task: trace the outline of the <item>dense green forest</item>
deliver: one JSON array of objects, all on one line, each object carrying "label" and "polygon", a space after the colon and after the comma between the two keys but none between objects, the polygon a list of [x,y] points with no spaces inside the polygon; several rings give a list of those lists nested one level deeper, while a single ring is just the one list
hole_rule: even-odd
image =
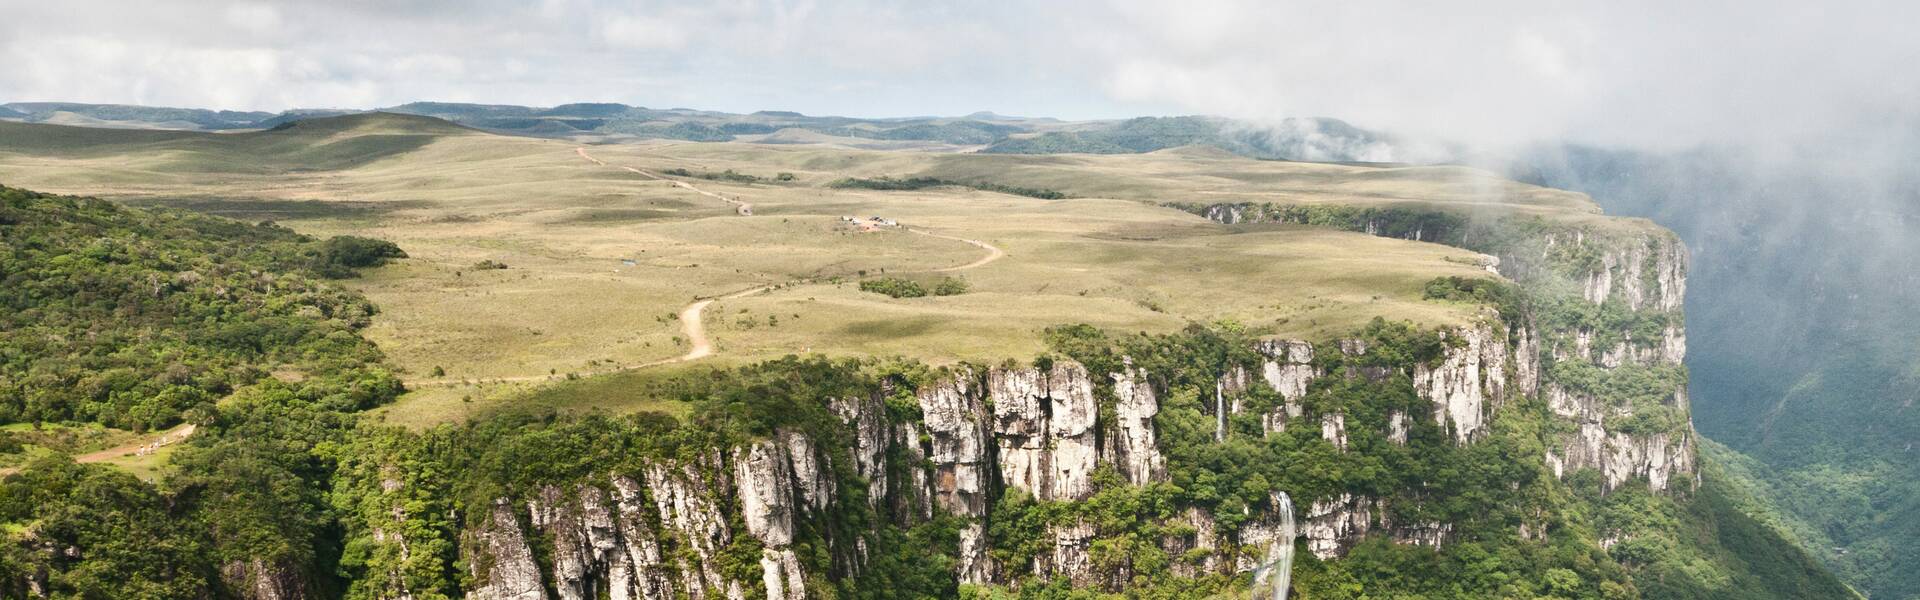
[{"label": "dense green forest", "polygon": [[360,410],[392,400],[402,388],[376,347],[356,333],[375,311],[365,299],[325,281],[405,254],[386,241],[346,237],[318,240],[269,224],[253,225],[177,211],[132,209],[96,199],[54,196],[0,187],[0,280],[1,393],[7,422],[84,421],[138,429],[189,420],[200,430],[173,455],[165,479],[152,485],[110,466],[78,463],[58,454],[40,455],[0,482],[0,523],[7,541],[0,549],[0,597],[25,597],[30,584],[54,598],[197,598],[238,596],[232,585],[252,573],[273,572],[284,588],[331,596],[339,539],[327,496],[339,456]]},{"label": "dense green forest", "polygon": [[101,200],[43,195],[0,186],[0,422],[83,421],[136,430],[169,426],[191,412],[206,412],[221,396],[273,374],[299,381],[295,388],[340,410],[364,409],[397,389],[397,380],[379,365],[379,350],[355,334],[376,312],[366,300],[324,282],[405,254],[388,242],[344,236],[320,241],[270,224],[251,225],[179,211],[127,209]]}]

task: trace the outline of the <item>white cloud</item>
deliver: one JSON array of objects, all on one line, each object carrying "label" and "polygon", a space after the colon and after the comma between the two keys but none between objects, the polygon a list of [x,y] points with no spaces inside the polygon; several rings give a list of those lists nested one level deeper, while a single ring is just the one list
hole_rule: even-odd
[{"label": "white cloud", "polygon": [[1906,25],[1920,20],[1920,5],[1818,4],[1771,0],[1731,6],[1699,3],[1552,3],[1494,0],[1466,8],[1417,2],[1343,3],[1230,0],[1176,4],[1143,0],[1068,0],[1040,4],[946,0],[729,0],[725,1],[541,0],[282,1],[158,0],[147,2],[0,0],[0,101],[39,99],[153,103],[273,110],[301,106],[363,106],[448,98],[535,104],[598,100],[744,111],[768,108],[873,116],[992,111],[1077,118],[1199,112],[1271,121],[1288,116],[1334,116],[1370,127],[1496,144],[1562,136],[1653,146],[1716,140],[1794,137],[1845,125],[1854,113],[1920,107],[1920,40]]},{"label": "white cloud", "polygon": [[605,19],[598,28],[597,36],[600,41],[614,47],[632,49],[669,50],[680,49],[686,46],[691,36],[690,30],[700,25],[690,20],[678,21],[648,15],[617,15]]},{"label": "white cloud", "polygon": [[281,27],[281,20],[279,11],[271,5],[254,3],[237,3],[227,6],[224,15],[227,23],[238,28],[259,32],[273,32]]}]

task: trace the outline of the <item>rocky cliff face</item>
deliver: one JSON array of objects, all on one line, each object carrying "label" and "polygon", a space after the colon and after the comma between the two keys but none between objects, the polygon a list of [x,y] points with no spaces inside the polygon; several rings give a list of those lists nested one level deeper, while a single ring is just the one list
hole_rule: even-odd
[{"label": "rocky cliff face", "polygon": [[[1561,314],[1527,314],[1524,325],[1507,328],[1475,328],[1459,331],[1466,345],[1452,347],[1442,365],[1416,367],[1415,380],[1422,397],[1434,402],[1435,419],[1450,424],[1459,442],[1468,443],[1483,431],[1496,401],[1507,393],[1545,396],[1555,414],[1573,423],[1574,429],[1545,460],[1557,476],[1588,467],[1602,473],[1607,490],[1639,478],[1658,490],[1667,489],[1676,476],[1691,477],[1695,474],[1693,434],[1686,404],[1684,371],[1685,335],[1681,317],[1686,287],[1687,251],[1672,233],[1648,227],[1592,227],[1530,223],[1513,228],[1538,232],[1518,240],[1494,235],[1480,241],[1456,226],[1434,235],[1426,228],[1393,227],[1388,224],[1450,222],[1441,217],[1413,218],[1390,211],[1356,209],[1323,211],[1267,204],[1223,204],[1188,208],[1219,223],[1286,222],[1329,226],[1376,235],[1431,240],[1488,253],[1486,263],[1522,286],[1550,296],[1563,287],[1577,289],[1577,298],[1611,319],[1567,319]],[[1586,379],[1620,377],[1649,370],[1680,375],[1657,378],[1664,400],[1659,407],[1627,405],[1580,388]],[[1280,377],[1269,362],[1267,378],[1283,395],[1298,388],[1298,376]],[[1651,410],[1666,409],[1679,416],[1657,427],[1634,426]],[[1543,368],[1547,363],[1582,363],[1597,369]],[[1560,313],[1591,310],[1559,307]],[[1652,321],[1657,327],[1632,326]]]},{"label": "rocky cliff face", "polygon": [[1154,418],[1159,412],[1159,402],[1153,387],[1142,372],[1128,364],[1124,372],[1111,374],[1115,419],[1103,437],[1107,442],[1101,454],[1121,467],[1121,473],[1135,485],[1166,480],[1166,462],[1159,450]]},{"label": "rocky cliff face", "polygon": [[1091,476],[1098,454],[1094,426],[1099,411],[1094,399],[1091,378],[1082,366],[1061,362],[1048,371],[997,369],[989,372],[988,385],[993,404],[993,435],[997,444],[1001,479],[1009,489],[1019,490],[1042,500],[1069,500],[1083,498],[1091,492]]},{"label": "rocky cliff face", "polygon": [[[897,527],[949,518],[957,521],[954,575],[961,583],[1009,584],[1030,576],[1065,579],[1077,586],[1114,588],[1126,581],[1126,561],[1095,560],[1100,525],[1081,516],[1049,523],[1018,564],[998,564],[991,517],[1011,496],[1067,506],[1095,495],[1095,471],[1109,467],[1131,486],[1169,481],[1170,463],[1163,451],[1164,377],[1123,358],[1099,372],[1065,359],[1034,367],[958,367],[897,396],[893,387],[828,402],[844,433],[831,445],[790,430],[690,459],[652,461],[635,473],[614,473],[570,487],[544,487],[527,498],[500,498],[468,532],[465,548],[477,598],[804,598],[817,595],[820,582],[861,572],[871,538],[836,539],[811,524],[853,510]],[[1264,340],[1252,347],[1254,360],[1226,367],[1199,400],[1216,437],[1250,416],[1269,437],[1303,426],[1344,454],[1361,434],[1393,444],[1409,445],[1416,430],[1434,431],[1419,443],[1471,447],[1488,436],[1503,406],[1537,397],[1570,426],[1543,461],[1556,477],[1594,468],[1610,489],[1639,479],[1660,490],[1694,473],[1691,428],[1684,423],[1684,329],[1678,317],[1684,283],[1685,253],[1670,236],[1610,237],[1571,233],[1550,235],[1496,260],[1522,281],[1558,275],[1577,282],[1562,313],[1488,314],[1473,325],[1444,330],[1434,357],[1404,364],[1377,358],[1367,339],[1336,340],[1322,347],[1304,340]],[[1455,523],[1397,520],[1390,499],[1347,492],[1303,499],[1299,527],[1307,550],[1324,559],[1339,557],[1369,534],[1434,548],[1449,545]],[[1159,524],[1158,550],[1175,557],[1172,571],[1193,577],[1249,569],[1279,525],[1257,508],[1227,527],[1206,511],[1190,508]],[[1417,401],[1366,418],[1314,403],[1322,379],[1408,386]],[[1676,373],[1658,404],[1678,411],[1680,427],[1650,427],[1648,406],[1591,393],[1592,379]],[[825,561],[801,548],[827,548]],[[1257,387],[1270,401],[1251,402]]]},{"label": "rocky cliff face", "polygon": [[[847,398],[831,403],[853,444],[843,450],[825,450],[805,435],[789,432],[695,460],[650,463],[639,475],[616,474],[572,488],[546,487],[527,500],[500,498],[480,526],[470,529],[465,551],[477,585],[469,597],[507,600],[617,598],[744,598],[750,585],[767,598],[796,600],[808,597],[808,580],[834,575],[808,566],[795,551],[796,520],[831,509],[840,497],[831,465],[842,460],[865,482],[869,507],[897,524],[929,518],[934,510],[960,518],[957,577],[964,583],[1000,582],[1001,574],[1043,573],[1091,582],[1091,524],[1079,523],[1052,529],[1053,549],[1026,565],[994,565],[989,557],[985,522],[993,497],[1019,492],[1040,500],[1077,500],[1092,493],[1091,472],[1109,464],[1135,484],[1166,480],[1166,464],[1158,449],[1153,418],[1159,407],[1147,374],[1135,368],[1102,375],[1113,383],[1112,421],[1103,423],[1093,375],[1079,364],[1061,360],[1048,368],[960,371],[915,393],[922,414],[919,423],[893,422],[879,398]],[[759,578],[749,581],[731,578],[718,567],[743,534],[757,544]],[[906,477],[888,468],[890,453],[898,453],[916,466]],[[536,558],[535,539],[549,540],[552,548],[544,565]]]},{"label": "rocky cliff face", "polygon": [[[1695,454],[1684,380],[1685,334],[1680,318],[1685,290],[1686,250],[1674,236],[1649,234],[1605,237],[1577,232],[1549,236],[1539,253],[1516,255],[1514,261],[1554,268],[1554,256],[1578,256],[1575,268],[1559,267],[1581,282],[1581,299],[1616,318],[1565,323],[1541,333],[1552,362],[1595,367],[1588,371],[1604,378],[1635,373],[1681,373],[1659,380],[1658,402],[1625,403],[1596,393],[1588,381],[1547,373],[1541,390],[1553,412],[1577,425],[1577,431],[1564,437],[1560,448],[1546,458],[1557,475],[1588,467],[1600,472],[1608,490],[1635,479],[1645,479],[1654,490],[1666,490],[1675,478],[1695,475]],[[1651,410],[1669,410],[1679,415],[1682,424],[1648,428],[1631,425]],[[1555,371],[1578,372],[1573,367]]]}]

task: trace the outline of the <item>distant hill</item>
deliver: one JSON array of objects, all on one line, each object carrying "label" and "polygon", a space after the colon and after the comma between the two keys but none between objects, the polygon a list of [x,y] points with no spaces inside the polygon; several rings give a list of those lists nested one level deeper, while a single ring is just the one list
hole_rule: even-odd
[{"label": "distant hill", "polygon": [[[377,110],[381,112],[430,117],[485,131],[515,135],[606,142],[659,139],[705,142],[744,141],[750,142],[830,144],[872,148],[901,148],[1017,154],[1113,154],[1142,153],[1190,145],[1208,145],[1248,157],[1333,162],[1381,162],[1397,160],[1394,140],[1334,119],[1288,119],[1271,125],[1206,116],[1147,117],[1118,121],[1070,122],[1047,118],[1012,117],[981,111],[962,117],[917,117],[878,119],[808,115],[793,111],[769,110],[740,114],[679,108],[658,109],[614,103],[572,103],[550,107],[422,101]],[[364,113],[368,111],[329,109],[298,109],[277,113],[48,102],[0,105],[0,119],[93,127],[211,131],[277,128],[294,122]],[[809,133],[782,133],[790,129]]]},{"label": "distant hill", "polygon": [[301,120],[358,114],[363,111],[334,109],[296,109],[286,111],[272,117],[255,122],[254,127],[270,129],[288,123]]},{"label": "distant hill", "polygon": [[267,131],[247,135],[258,135],[266,133],[333,134],[348,132],[382,134],[464,135],[482,133],[476,129],[443,119],[433,117],[381,111],[317,117],[287,121]]},{"label": "distant hill", "polygon": [[1050,132],[1028,137],[1011,137],[995,143],[981,152],[1013,154],[1052,154],[1063,153],[1118,154],[1142,153],[1190,145],[1211,145],[1240,155],[1263,158],[1339,162],[1389,162],[1395,160],[1392,144],[1385,137],[1334,119],[1288,119],[1271,126],[1214,117],[1184,116],[1180,117],[1140,117],[1090,129]]},{"label": "distant hill", "polygon": [[185,125],[204,130],[240,129],[252,127],[255,122],[274,117],[273,113],[246,111],[218,111],[201,109],[153,107],[131,105],[46,102],[9,103],[5,107],[31,121],[53,120],[59,115],[73,115],[101,121],[130,125],[143,124],[157,127],[167,125]]},{"label": "distant hill", "polygon": [[436,118],[388,113],[360,113],[283,122],[267,130],[232,133],[162,130],[110,129],[34,123],[0,122],[0,151],[80,157],[113,154],[136,154],[161,162],[153,166],[179,172],[202,172],[248,170],[265,174],[298,170],[346,168],[412,151],[443,137],[485,134],[481,131]]}]

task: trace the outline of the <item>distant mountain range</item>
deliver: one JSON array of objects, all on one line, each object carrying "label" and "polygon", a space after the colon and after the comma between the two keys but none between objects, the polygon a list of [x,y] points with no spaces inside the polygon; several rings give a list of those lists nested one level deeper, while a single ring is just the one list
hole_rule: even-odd
[{"label": "distant mountain range", "polygon": [[781,144],[832,144],[861,148],[1025,154],[1091,153],[1096,154],[1141,153],[1188,145],[1210,145],[1244,156],[1267,159],[1351,162],[1389,162],[1410,160],[1393,138],[1329,118],[1290,118],[1272,124],[1203,116],[1145,117],[1122,120],[1068,122],[1056,119],[1016,117],[979,112],[960,117],[915,117],[876,119],[808,115],[787,111],[764,111],[742,114],[681,108],[657,109],[614,103],[575,103],[551,107],[433,102],[417,102],[373,110],[299,109],[278,113],[55,102],[25,102],[0,105],[0,120],[102,127],[212,131],[269,129],[303,119],[368,112],[389,112],[433,117],[496,133],[597,142],[667,139],[700,142],[736,141]]}]

